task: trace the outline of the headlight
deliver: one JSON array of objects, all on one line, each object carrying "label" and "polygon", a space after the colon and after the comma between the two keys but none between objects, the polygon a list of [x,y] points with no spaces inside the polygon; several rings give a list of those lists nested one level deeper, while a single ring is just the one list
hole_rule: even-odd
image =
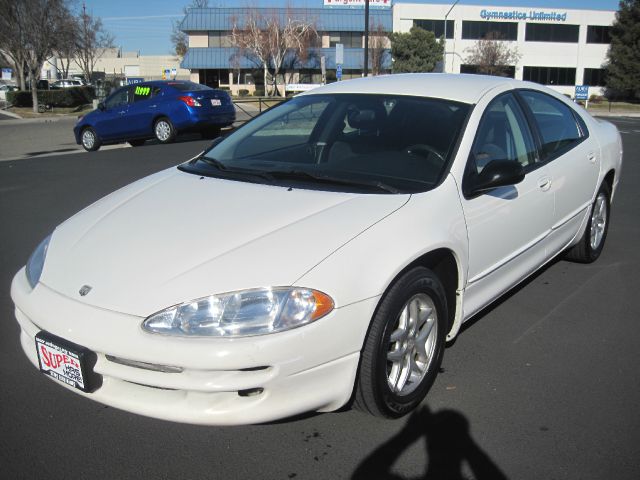
[{"label": "headlight", "polygon": [[51,235],[49,235],[39,244],[31,255],[26,266],[26,275],[31,288],[35,288],[35,287],[39,280],[42,272]]},{"label": "headlight", "polygon": [[237,337],[269,334],[303,326],[324,316],[333,310],[334,302],[328,295],[312,289],[293,287],[275,287],[254,289],[209,296],[171,307],[150,316],[143,323],[143,329],[149,332],[181,336]]}]

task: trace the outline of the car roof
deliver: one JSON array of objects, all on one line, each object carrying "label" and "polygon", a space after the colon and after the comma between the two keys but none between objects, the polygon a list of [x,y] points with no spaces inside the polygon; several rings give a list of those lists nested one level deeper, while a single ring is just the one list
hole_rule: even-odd
[{"label": "car roof", "polygon": [[153,80],[151,81],[147,81],[139,83],[133,84],[131,85],[159,86],[172,86],[172,84],[180,84],[195,83],[188,80]]},{"label": "car roof", "polygon": [[510,78],[470,74],[414,73],[376,76],[337,82],[305,92],[300,95],[309,95],[331,93],[352,93],[406,95],[440,98],[471,104],[477,103],[482,96],[489,91],[500,86],[509,85],[513,88],[518,87],[526,87],[531,88],[532,84],[515,80]]}]

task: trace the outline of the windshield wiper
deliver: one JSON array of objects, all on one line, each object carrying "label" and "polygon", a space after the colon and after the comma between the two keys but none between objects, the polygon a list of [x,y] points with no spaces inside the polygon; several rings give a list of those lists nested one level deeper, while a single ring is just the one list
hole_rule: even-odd
[{"label": "windshield wiper", "polygon": [[252,169],[232,167],[229,166],[216,159],[209,157],[205,156],[197,157],[197,160],[200,160],[214,167],[223,172],[227,172],[233,174],[248,175],[271,181],[273,181],[274,177],[270,173],[265,171]]},{"label": "windshield wiper", "polygon": [[358,186],[370,187],[396,194],[402,193],[402,191],[386,183],[376,180],[354,179],[349,179],[318,173],[311,172],[304,170],[297,170],[269,170],[268,174],[275,178],[306,179],[328,183]]}]

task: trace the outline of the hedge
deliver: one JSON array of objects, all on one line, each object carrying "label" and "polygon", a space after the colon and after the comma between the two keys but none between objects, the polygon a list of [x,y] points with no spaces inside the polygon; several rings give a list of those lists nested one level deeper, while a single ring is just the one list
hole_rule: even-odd
[{"label": "hedge", "polygon": [[[75,107],[91,103],[95,95],[95,91],[93,87],[89,86],[74,87],[51,90],[38,90],[38,103],[43,104],[50,105],[54,107]],[[13,92],[7,92],[7,102],[18,107],[32,107],[32,91],[15,91]]]}]

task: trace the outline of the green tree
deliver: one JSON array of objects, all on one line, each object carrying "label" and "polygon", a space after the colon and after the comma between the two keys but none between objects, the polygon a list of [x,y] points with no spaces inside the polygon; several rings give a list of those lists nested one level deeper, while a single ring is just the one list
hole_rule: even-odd
[{"label": "green tree", "polygon": [[433,72],[437,63],[443,60],[444,49],[442,41],[437,41],[433,32],[427,31],[421,28],[413,26],[409,33],[394,33],[390,34],[391,50],[393,61],[393,73],[414,72]]},{"label": "green tree", "polygon": [[611,28],[611,43],[608,51],[607,74],[607,87],[609,95],[628,98],[640,101],[640,0],[620,0],[619,10],[616,14],[616,18]]}]

